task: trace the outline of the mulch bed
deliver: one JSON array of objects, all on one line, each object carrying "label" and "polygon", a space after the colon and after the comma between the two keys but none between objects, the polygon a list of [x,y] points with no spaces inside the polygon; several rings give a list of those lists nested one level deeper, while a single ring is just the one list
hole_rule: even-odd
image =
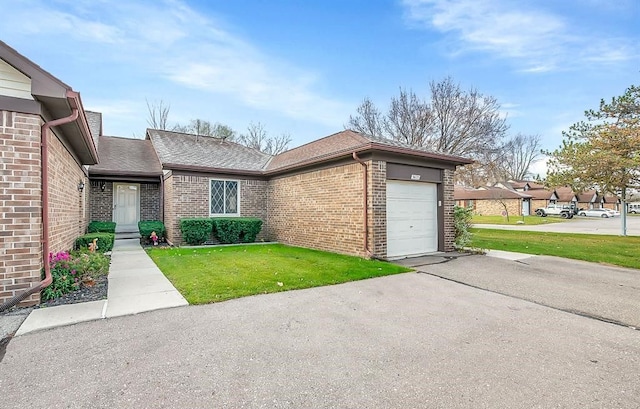
[{"label": "mulch bed", "polygon": [[87,286],[83,284],[79,290],[66,294],[58,298],[44,302],[38,305],[37,308],[41,308],[62,305],[80,303],[85,302],[102,300],[107,298],[108,284],[107,274],[96,279],[95,280],[95,284],[91,286]]}]

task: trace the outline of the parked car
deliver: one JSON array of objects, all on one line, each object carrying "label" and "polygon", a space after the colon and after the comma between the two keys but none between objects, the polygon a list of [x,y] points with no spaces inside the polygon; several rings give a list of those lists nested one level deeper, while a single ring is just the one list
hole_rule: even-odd
[{"label": "parked car", "polygon": [[615,212],[609,209],[600,208],[596,208],[598,209],[586,209],[580,210],[578,214],[579,216],[594,217],[600,217],[604,218],[615,217]]},{"label": "parked car", "polygon": [[545,217],[549,215],[556,215],[562,218],[567,219],[571,219],[574,215],[574,211],[571,207],[567,206],[551,204],[546,207],[536,209],[535,214],[541,217]]},{"label": "parked car", "polygon": [[628,203],[627,206],[628,213],[636,214],[640,214],[640,203]]}]

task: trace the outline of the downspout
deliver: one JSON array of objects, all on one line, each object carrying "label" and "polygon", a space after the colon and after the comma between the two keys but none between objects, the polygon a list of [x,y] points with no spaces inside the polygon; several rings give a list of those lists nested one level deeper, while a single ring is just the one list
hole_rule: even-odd
[{"label": "downspout", "polygon": [[352,152],[352,158],[363,166],[363,215],[364,223],[363,221],[364,241],[364,250],[369,258],[373,258],[373,253],[369,250],[368,235],[368,179],[367,164],[358,157],[356,152]]},{"label": "downspout", "polygon": [[45,273],[45,278],[40,283],[24,292],[13,297],[8,300],[0,306],[0,311],[6,310],[16,305],[31,295],[49,286],[52,282],[49,259],[49,220],[48,209],[49,205],[48,184],[48,133],[50,128],[69,123],[74,121],[79,117],[79,112],[77,108],[72,108],[72,114],[66,117],[54,120],[44,123],[41,127],[41,155],[42,177],[42,237],[41,241],[43,254],[43,266]]}]

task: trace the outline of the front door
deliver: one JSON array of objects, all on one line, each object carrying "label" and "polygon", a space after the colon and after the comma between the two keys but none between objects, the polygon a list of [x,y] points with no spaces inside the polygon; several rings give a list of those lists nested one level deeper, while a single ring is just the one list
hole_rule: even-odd
[{"label": "front door", "polygon": [[525,216],[529,216],[530,214],[530,199],[523,199],[522,204],[522,215]]},{"label": "front door", "polygon": [[137,224],[139,220],[139,192],[140,188],[139,184],[114,183],[113,221],[116,222],[116,232],[134,232],[138,230]]}]

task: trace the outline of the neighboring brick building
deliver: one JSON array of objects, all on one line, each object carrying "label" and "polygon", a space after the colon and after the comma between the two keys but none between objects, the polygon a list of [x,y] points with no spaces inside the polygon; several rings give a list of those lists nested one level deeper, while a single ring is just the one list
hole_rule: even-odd
[{"label": "neighboring brick building", "polygon": [[475,189],[456,186],[454,192],[455,201],[457,206],[472,208],[475,214],[482,215],[504,215],[505,211],[510,216],[516,216],[529,215],[530,209],[530,202],[531,196],[525,193],[500,187],[483,187]]},{"label": "neighboring brick building", "polygon": [[[39,289],[41,274],[49,253],[71,249],[75,238],[84,233],[88,221],[85,165],[97,164],[97,154],[79,94],[44,70],[0,41],[0,305],[7,306],[17,301],[17,297]],[[21,300],[24,306],[39,302],[39,291]],[[66,118],[62,121],[50,121]]]}]

